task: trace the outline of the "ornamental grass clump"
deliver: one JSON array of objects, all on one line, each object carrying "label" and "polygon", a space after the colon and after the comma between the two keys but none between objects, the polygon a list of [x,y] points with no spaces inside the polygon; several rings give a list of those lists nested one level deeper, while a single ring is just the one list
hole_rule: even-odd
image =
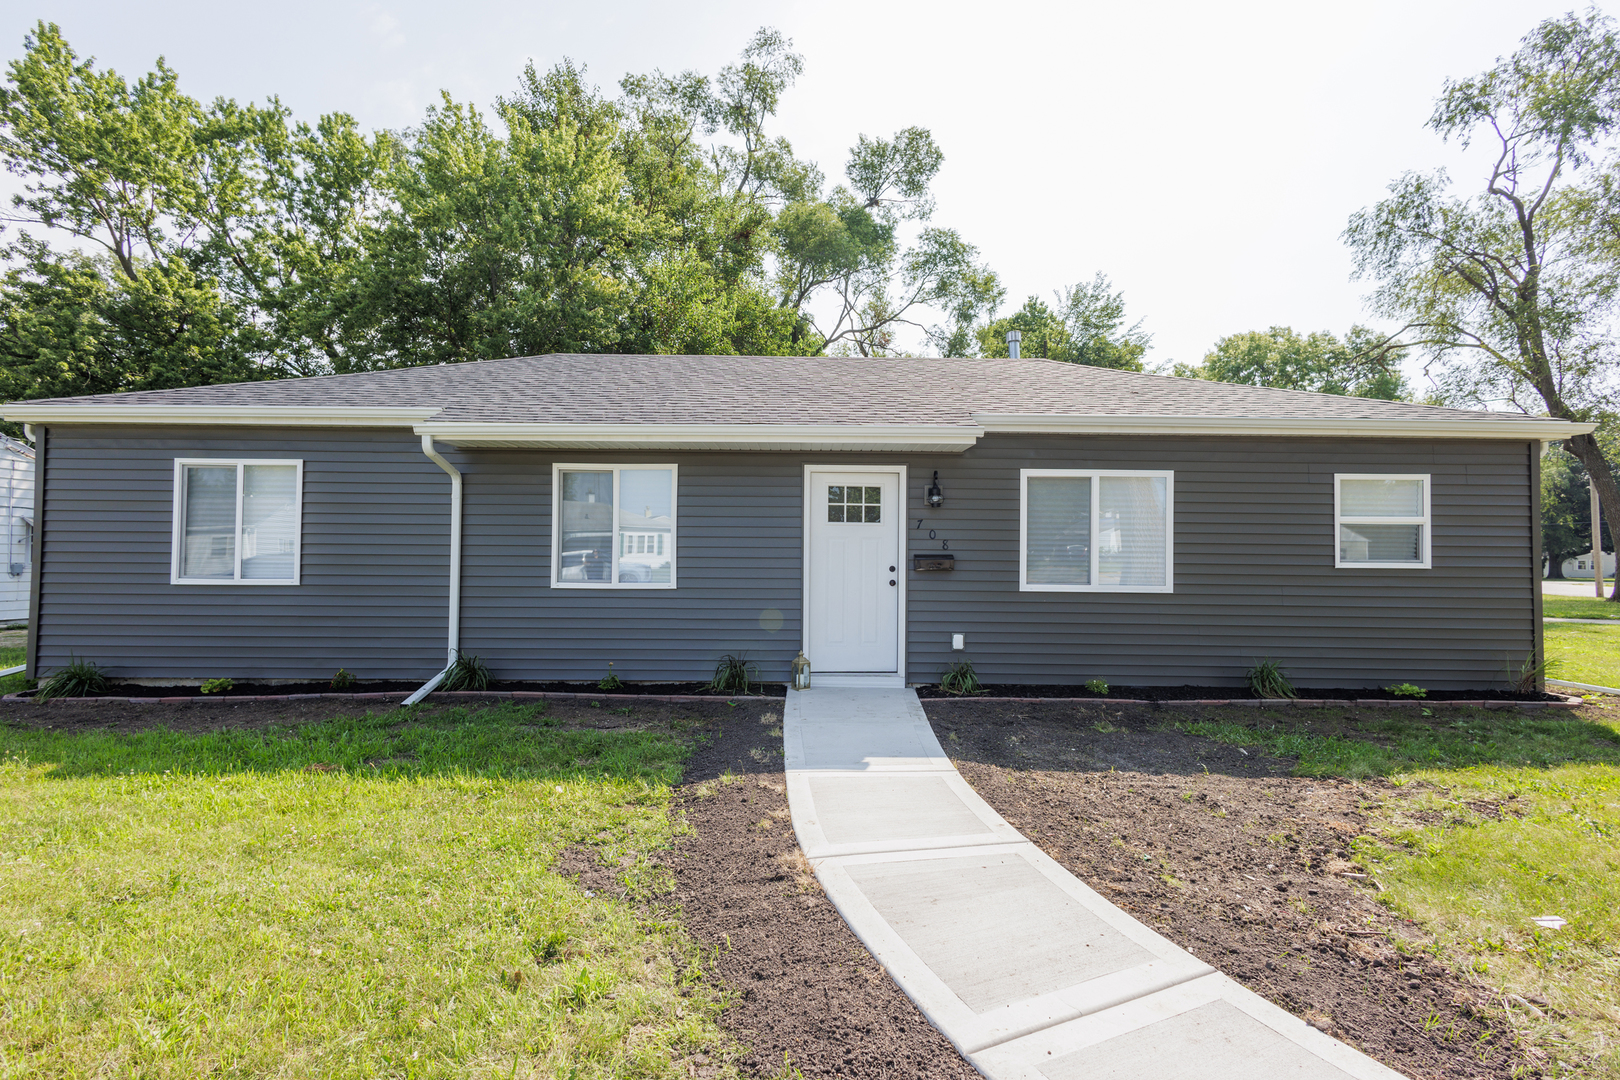
[{"label": "ornamental grass clump", "polygon": [[739,654],[726,654],[719,658],[712,678],[707,688],[712,692],[721,693],[751,693],[755,684],[761,682],[756,663],[746,660],[746,653]]},{"label": "ornamental grass clump", "polygon": [[454,661],[450,666],[447,674],[440,687],[443,691],[455,691],[459,690],[482,691],[487,689],[492,681],[492,677],[489,667],[476,655],[464,654],[458,650]]},{"label": "ornamental grass clump", "polygon": [[55,672],[41,684],[36,695],[36,700],[47,700],[63,697],[85,697],[105,692],[109,681],[93,661],[82,661],[70,656],[70,663]]},{"label": "ornamental grass clump", "polygon": [[941,676],[940,687],[944,692],[955,695],[965,695],[985,692],[970,659],[964,659],[949,666]]},{"label": "ornamental grass clump", "polygon": [[1248,685],[1256,696],[1262,698],[1296,698],[1297,693],[1278,664],[1270,659],[1261,659],[1246,674]]}]

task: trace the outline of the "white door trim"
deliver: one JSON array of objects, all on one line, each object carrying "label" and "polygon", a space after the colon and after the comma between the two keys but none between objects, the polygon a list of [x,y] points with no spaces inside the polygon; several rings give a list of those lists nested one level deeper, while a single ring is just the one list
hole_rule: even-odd
[{"label": "white door trim", "polygon": [[[893,522],[896,532],[897,572],[897,670],[893,673],[878,673],[829,677],[829,681],[819,685],[830,686],[836,681],[847,685],[904,686],[906,669],[907,558],[905,522],[909,506],[907,465],[850,465],[837,462],[804,463],[802,487],[802,541],[801,648],[808,657],[811,634],[811,531],[812,491],[810,479],[814,472],[860,473],[897,473],[899,480],[897,513]],[[812,665],[812,687],[817,686],[820,678]]]}]

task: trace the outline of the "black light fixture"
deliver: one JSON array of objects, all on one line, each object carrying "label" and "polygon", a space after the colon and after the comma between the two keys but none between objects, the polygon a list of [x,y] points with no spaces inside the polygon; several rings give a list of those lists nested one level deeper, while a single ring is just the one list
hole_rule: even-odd
[{"label": "black light fixture", "polygon": [[939,486],[938,479],[938,472],[936,469],[933,474],[933,482],[926,492],[926,503],[931,508],[939,508],[943,503],[943,495]]}]

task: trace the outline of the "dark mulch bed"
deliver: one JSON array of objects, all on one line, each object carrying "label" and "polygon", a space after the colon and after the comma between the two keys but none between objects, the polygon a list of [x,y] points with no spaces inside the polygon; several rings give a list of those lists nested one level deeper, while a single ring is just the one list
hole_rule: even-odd
[{"label": "dark mulch bed", "polygon": [[[196,685],[140,685],[112,682],[104,692],[87,696],[102,698],[133,698],[150,699],[190,697],[214,701],[261,696],[277,696],[338,692],[327,682],[289,683],[258,683],[237,680],[228,691],[205,694]],[[627,683],[607,693],[617,696],[697,696],[727,698],[739,696],[734,692],[712,691],[706,682],[675,682],[671,683]],[[594,682],[536,682],[496,681],[486,688],[491,693],[520,692],[573,693],[595,695],[606,693]],[[426,681],[371,680],[359,682],[344,689],[341,693],[413,693]],[[755,684],[751,692],[755,696],[785,697],[785,683]]]},{"label": "dark mulch bed", "polygon": [[[1125,910],[1256,992],[1412,1078],[1540,1076],[1512,1034],[1488,988],[1476,985],[1423,953],[1420,931],[1378,904],[1348,858],[1349,841],[1364,830],[1363,804],[1403,796],[1389,783],[1306,779],[1287,776],[1293,764],[1167,730],[1162,710],[964,700],[927,706],[935,731],[970,784],[1001,814],[1074,874]],[[1394,940],[1412,943],[1407,955],[1394,948]]]},{"label": "dark mulch bed", "polygon": [[[794,840],[783,783],[779,707],[753,704],[706,730],[710,740],[692,757],[678,803],[693,831],[679,841],[672,863],[685,927],[709,949],[719,949],[713,971],[738,998],[722,1017],[725,1028],[750,1048],[740,1063],[747,1074],[768,1077],[784,1074],[785,1059],[804,1076],[878,1080],[977,1078],[978,1074],[928,1022],[848,928],[815,882]],[[728,783],[719,778],[728,771],[739,779]]]},{"label": "dark mulch bed", "polygon": [[[1110,686],[1106,694],[1090,692],[1082,685],[1050,684],[982,684],[983,696],[1019,698],[1069,698],[1157,702],[1262,699],[1246,686]],[[1503,690],[1431,690],[1426,691],[1425,701],[1565,701],[1565,696],[1538,692],[1529,694]],[[1310,700],[1390,700],[1411,702],[1418,699],[1394,694],[1381,687],[1331,688],[1297,687],[1299,698]],[[926,699],[948,699],[960,696],[947,693],[935,685],[916,687],[919,697]]]}]

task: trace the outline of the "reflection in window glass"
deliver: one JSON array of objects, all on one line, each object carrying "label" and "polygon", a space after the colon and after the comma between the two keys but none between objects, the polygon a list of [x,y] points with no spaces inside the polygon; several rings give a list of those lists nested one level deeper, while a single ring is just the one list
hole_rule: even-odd
[{"label": "reflection in window glass", "polygon": [[1423,518],[1423,481],[1418,479],[1340,479],[1340,511],[1343,518],[1369,517],[1374,518],[1400,517]]},{"label": "reflection in window glass", "polygon": [[183,524],[181,577],[200,579],[235,579],[236,485],[237,467],[233,464],[226,466],[188,466],[184,467]]},{"label": "reflection in window glass", "polygon": [[670,542],[674,521],[673,471],[668,469],[625,469],[620,472],[619,554],[618,579],[621,583],[629,582],[667,584],[671,581],[673,547]]},{"label": "reflection in window glass", "polygon": [[1027,482],[1026,528],[1027,532],[1026,574],[1028,584],[1090,585],[1091,481],[1090,477],[1030,477]]},{"label": "reflection in window glass", "polygon": [[259,580],[291,580],[294,576],[297,529],[297,467],[282,465],[249,465],[243,467],[242,578]]},{"label": "reflection in window glass", "polygon": [[1134,477],[1104,476],[1099,478],[1098,580],[1100,584],[1135,586],[1163,586],[1166,581],[1167,485],[1165,477]]},{"label": "reflection in window glass", "polygon": [[559,577],[563,582],[612,582],[613,535],[613,475],[612,471],[592,472],[565,471],[561,475],[561,505]]},{"label": "reflection in window glass", "polygon": [[1340,561],[1347,563],[1420,563],[1422,559],[1422,526],[1418,524],[1381,524],[1359,523],[1340,525]]}]

